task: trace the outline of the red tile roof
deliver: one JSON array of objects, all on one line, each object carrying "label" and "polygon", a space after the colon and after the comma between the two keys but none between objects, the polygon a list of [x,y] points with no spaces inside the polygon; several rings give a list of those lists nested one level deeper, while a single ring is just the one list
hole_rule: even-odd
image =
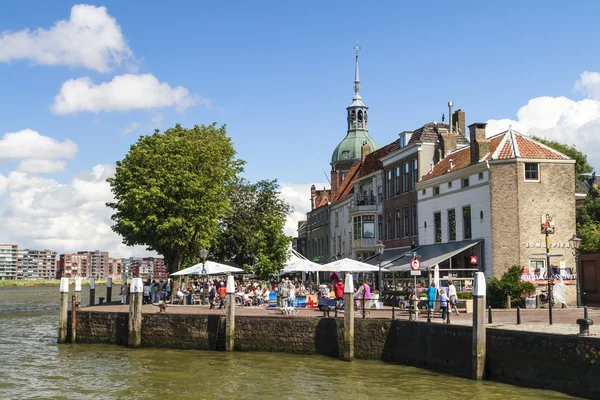
[{"label": "red tile roof", "polygon": [[[490,149],[488,154],[482,156],[479,162],[493,160],[517,158],[542,159],[569,159],[569,157],[513,130],[509,130],[486,139],[490,142]],[[453,151],[443,159],[427,174],[423,177],[422,181],[429,180],[466,167],[471,164],[470,155],[470,144]],[[450,160],[452,160],[452,170],[450,170]]]},{"label": "red tile roof", "polygon": [[385,156],[391,152],[399,148],[399,144],[397,140],[371,153],[366,156],[361,169],[357,178],[363,177],[383,168],[383,164],[380,159]]},{"label": "red tile roof", "polygon": [[331,201],[333,202],[337,201],[343,198],[352,193],[353,186],[352,182],[360,169],[361,165],[361,161],[357,161],[356,163],[352,165],[346,176],[340,185],[337,192]]}]

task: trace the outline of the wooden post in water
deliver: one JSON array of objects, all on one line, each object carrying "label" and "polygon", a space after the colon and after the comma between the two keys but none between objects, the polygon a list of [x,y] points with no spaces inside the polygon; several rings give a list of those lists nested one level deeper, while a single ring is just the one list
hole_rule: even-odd
[{"label": "wooden post in water", "polygon": [[130,287],[129,322],[128,343],[129,347],[141,347],[142,314],[143,283],[141,278],[133,278]]},{"label": "wooden post in water", "polygon": [[483,272],[476,272],[474,282],[473,295],[474,293],[473,327],[472,340],[472,369],[473,379],[478,380],[483,379],[486,356],[486,336],[485,313],[486,284],[485,277]]},{"label": "wooden post in water", "polygon": [[77,306],[81,304],[81,295],[82,285],[82,281],[81,277],[77,277],[75,280],[75,292]]},{"label": "wooden post in water", "polygon": [[227,282],[226,291],[227,295],[226,314],[226,351],[230,352],[234,350],[235,322],[235,288],[234,277],[231,275],[227,275]]},{"label": "wooden post in water", "polygon": [[106,303],[110,303],[112,298],[112,278],[108,278],[107,282],[107,286],[106,288],[107,292],[106,297]]},{"label": "wooden post in water", "polygon": [[343,340],[342,359],[348,361],[352,361],[354,357],[354,304],[353,297],[354,293],[353,282],[353,277],[351,273],[347,273],[345,278],[344,297],[344,333]]},{"label": "wooden post in water", "polygon": [[95,279],[94,277],[90,277],[90,282],[89,280],[90,288],[90,293],[89,304],[90,306],[94,306],[95,304]]},{"label": "wooden post in water", "polygon": [[60,285],[60,299],[59,320],[58,343],[66,343],[67,333],[68,304],[69,298],[69,278],[61,278]]},{"label": "wooden post in water", "polygon": [[72,310],[71,317],[71,334],[72,332],[71,339],[71,343],[76,343],[76,321],[77,307],[76,296],[74,295],[72,296],[71,307],[71,312]]}]

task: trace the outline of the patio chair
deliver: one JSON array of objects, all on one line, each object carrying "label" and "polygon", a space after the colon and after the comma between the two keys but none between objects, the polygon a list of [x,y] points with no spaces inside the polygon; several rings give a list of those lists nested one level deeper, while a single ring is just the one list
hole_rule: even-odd
[{"label": "patio chair", "polygon": [[193,295],[192,299],[192,303],[193,305],[197,304],[201,304],[201,296],[198,294],[194,295]]}]

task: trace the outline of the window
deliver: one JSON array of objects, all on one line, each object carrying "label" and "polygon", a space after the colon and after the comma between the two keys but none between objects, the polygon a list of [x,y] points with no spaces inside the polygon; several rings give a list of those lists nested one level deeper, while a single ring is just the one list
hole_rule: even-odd
[{"label": "window", "polygon": [[391,186],[392,178],[392,170],[388,170],[387,172],[386,189],[386,198],[391,198],[392,196]]},{"label": "window", "polygon": [[398,208],[395,212],[395,238],[400,238],[400,220],[401,218],[400,211]]},{"label": "window", "polygon": [[399,195],[400,193],[400,184],[399,180],[400,174],[400,167],[398,166],[396,167],[395,168],[395,174],[394,181],[395,191],[395,195]]},{"label": "window", "polygon": [[377,191],[378,189],[378,201],[380,204],[383,200],[383,191],[382,186],[378,186]]},{"label": "window", "polygon": [[375,216],[373,215],[363,215],[362,218],[362,233],[363,238],[375,238]]},{"label": "window", "polygon": [[529,271],[524,271],[524,274],[532,275],[537,275],[542,277],[545,272],[545,264],[543,260],[530,260],[529,267]]},{"label": "window", "polygon": [[[341,254],[345,254],[345,249],[342,248],[341,236],[338,236],[338,251],[341,251]],[[344,244],[345,246],[345,243]]]},{"label": "window", "polygon": [[434,227],[435,243],[441,243],[442,241],[442,237],[441,216],[441,212],[435,212],[434,215]]},{"label": "window", "polygon": [[469,186],[469,178],[464,178],[462,181],[462,187],[464,188]]},{"label": "window", "polygon": [[423,189],[422,191],[422,195],[425,196],[426,194],[426,189]]},{"label": "window", "polygon": [[335,237],[331,240],[333,241],[333,246],[332,244],[333,253],[331,254],[336,255],[337,253],[336,241]]},{"label": "window", "polygon": [[399,142],[399,147],[401,148],[406,146],[406,139],[405,135],[400,135]]},{"label": "window", "polygon": [[358,240],[362,238],[361,216],[357,217],[354,217],[353,222],[354,240]]},{"label": "window", "polygon": [[415,190],[416,186],[416,184],[418,181],[418,161],[416,158],[412,160],[412,185],[411,190]]},{"label": "window", "polygon": [[440,190],[439,186],[437,186],[433,188],[433,193],[434,197],[435,195],[439,195],[440,191]]},{"label": "window", "polygon": [[403,210],[403,237],[408,237],[409,235],[410,224],[409,219],[409,208],[407,207],[406,206]]},{"label": "window", "polygon": [[465,206],[462,208],[463,218],[463,239],[471,239],[472,237],[471,224],[471,207],[469,206]]},{"label": "window", "polygon": [[391,240],[392,238],[392,212],[390,211],[388,211],[387,216],[386,234],[386,238],[387,240]]},{"label": "window", "polygon": [[530,181],[539,181],[539,164],[535,163],[525,163],[525,180]]},{"label": "window", "polygon": [[478,175],[478,179],[481,180],[485,179],[484,178],[484,173],[482,172],[481,171]]},{"label": "window", "polygon": [[403,174],[403,193],[407,193],[409,190],[409,163],[404,163],[403,168],[404,173]]},{"label": "window", "polygon": [[452,181],[448,182],[448,187],[449,189],[452,188]]},{"label": "window", "polygon": [[412,236],[417,236],[418,234],[418,226],[417,211],[417,207],[416,205],[412,205]]},{"label": "window", "polygon": [[338,227],[339,223],[339,213],[336,209],[335,214],[335,227]]},{"label": "window", "polygon": [[456,224],[455,213],[455,209],[450,209],[447,211],[448,223],[448,235],[449,241],[455,241],[456,239]]},{"label": "window", "polygon": [[383,216],[382,214],[378,214],[378,236],[379,240],[383,240]]},{"label": "window", "polygon": [[348,159],[349,157],[349,151],[343,151],[342,154],[342,158],[344,159]]}]

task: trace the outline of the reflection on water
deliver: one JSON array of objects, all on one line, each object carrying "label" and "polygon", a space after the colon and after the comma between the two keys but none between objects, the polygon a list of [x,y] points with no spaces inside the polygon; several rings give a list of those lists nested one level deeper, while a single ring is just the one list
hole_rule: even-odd
[{"label": "reflection on water", "polygon": [[[168,398],[187,399],[330,399],[410,398],[417,399],[443,398],[512,399],[564,399],[569,397],[555,392],[526,389],[490,382],[478,383],[414,368],[362,360],[350,363],[319,356],[302,356],[279,353],[234,353],[153,349],[131,350],[123,347],[106,345],[56,345],[58,310],[58,287],[44,287],[36,288],[20,287],[16,288],[0,288],[0,398],[80,399],[84,398],[105,399],[125,398],[130,399]],[[105,287],[97,286],[96,297],[105,296]],[[84,286],[82,302],[87,305],[88,289]],[[113,288],[113,298],[117,299],[117,288]]]}]

